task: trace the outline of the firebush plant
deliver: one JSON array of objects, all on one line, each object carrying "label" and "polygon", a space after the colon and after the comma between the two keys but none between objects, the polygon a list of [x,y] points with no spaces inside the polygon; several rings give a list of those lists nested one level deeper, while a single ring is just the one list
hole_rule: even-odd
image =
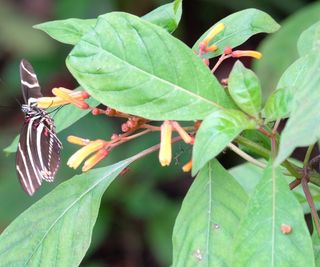
[{"label": "firebush plant", "polygon": [[[77,175],[57,187],[18,217],[0,236],[0,266],[78,266],[90,245],[92,231],[99,211],[100,200],[112,181],[133,162],[151,153],[159,151],[159,167],[170,165],[172,158],[171,146],[177,142],[185,142],[192,147],[192,158],[183,167],[183,171],[190,172],[196,178],[184,199],[173,229],[173,266],[314,266],[318,260],[320,227],[314,198],[310,192],[319,192],[320,177],[315,168],[320,160],[319,156],[311,157],[320,135],[319,96],[320,89],[319,22],[303,32],[297,44],[300,57],[284,72],[277,85],[266,100],[262,99],[262,90],[258,76],[240,62],[241,58],[250,57],[255,61],[263,56],[258,51],[237,49],[238,46],[257,33],[273,33],[280,27],[268,14],[256,9],[247,9],[233,14],[216,23],[202,35],[191,49],[171,34],[178,26],[182,11],[182,1],[176,1],[158,8],[141,18],[122,12],[113,12],[102,15],[95,19],[71,19],[48,22],[34,26],[57,40],[73,46],[66,60],[67,67],[80,86],[79,90],[89,93],[90,100],[76,98],[72,92],[63,88],[53,89],[56,98],[38,98],[38,105],[42,107],[70,104],[59,112],[56,119],[57,132],[68,127],[90,111],[93,116],[111,116],[127,119],[122,125],[120,134],[115,134],[108,140],[89,140],[84,136],[69,136],[68,141],[82,147],[66,162],[70,167],[77,168],[84,162],[81,175]],[[160,131],[159,145],[151,147],[129,158],[107,167],[93,168],[96,164],[109,155],[115,147],[155,131]],[[229,148],[247,161],[229,172],[215,158],[224,150]],[[237,59],[228,77],[220,81],[214,75],[222,62],[230,58]],[[302,146],[307,146],[303,163],[289,157],[294,149]],[[308,229],[303,216],[311,211],[313,221],[313,235]],[[279,126],[283,119],[287,119],[284,129],[280,132]],[[6,151],[14,150],[14,144]],[[310,208],[304,207],[307,202]]]}]

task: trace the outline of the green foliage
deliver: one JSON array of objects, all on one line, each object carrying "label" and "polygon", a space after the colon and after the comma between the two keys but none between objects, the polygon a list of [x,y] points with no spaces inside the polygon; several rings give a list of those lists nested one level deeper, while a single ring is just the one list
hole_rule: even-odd
[{"label": "green foliage", "polygon": [[[47,22],[39,24],[34,26],[34,28],[41,30],[45,32],[53,38],[60,42],[68,44],[75,45],[81,40],[82,36],[94,27],[97,22],[97,19],[81,19],[71,18],[73,19],[60,20]],[[177,27],[181,18],[182,10],[182,0],[175,0],[174,2],[161,6],[149,13],[142,17],[142,18],[163,28],[172,33]]]},{"label": "green foliage", "polygon": [[211,30],[216,25],[221,22],[225,25],[225,29],[215,37],[213,43],[217,45],[218,49],[211,53],[206,54],[206,57],[210,58],[215,57],[223,53],[223,49],[226,47],[235,47],[243,43],[252,36],[258,33],[264,32],[269,33],[274,32],[278,30],[280,26],[266,13],[256,9],[246,9],[230,15],[215,24],[202,35],[192,48],[196,51],[199,51],[199,44]]},{"label": "green foliage", "polygon": [[281,135],[279,151],[276,161],[276,164],[280,164],[286,158],[291,154],[296,147],[307,146],[316,143],[320,135],[320,123],[318,113],[320,106],[319,100],[320,94],[320,77],[319,73],[320,67],[320,57],[318,57],[316,61],[308,73],[305,77],[305,81],[302,86],[303,90],[297,91],[294,97],[292,111],[286,126]]},{"label": "green foliage", "polygon": [[241,109],[248,114],[257,117],[260,111],[261,107],[261,89],[260,84],[258,78],[252,70],[246,69],[240,61],[237,61],[234,66],[231,72],[229,77],[228,86],[229,92],[231,96],[240,109]]},{"label": "green foliage", "polygon": [[[150,23],[131,15],[123,13],[110,13],[99,17],[95,28],[86,34],[70,53],[66,61],[68,68],[83,88],[86,88],[91,95],[102,103],[120,111],[155,120],[173,119],[180,120],[188,120],[201,119],[215,110],[232,106],[222,87],[202,62],[188,47],[164,30]],[[109,36],[108,40],[104,36]],[[196,77],[192,73],[197,73]]]},{"label": "green foliage", "polygon": [[297,49],[297,42],[301,33],[307,28],[319,20],[320,3],[316,2],[301,9],[281,24],[281,29],[276,33],[268,37],[262,44],[259,50],[264,56],[262,60],[253,62],[253,67],[261,81],[263,92],[263,98],[266,99],[273,91],[279,79],[285,70],[299,57]]},{"label": "green foliage", "polygon": [[210,159],[215,157],[237,136],[245,129],[254,129],[256,125],[255,121],[248,118],[243,112],[236,110],[222,110],[214,112],[205,118],[200,127],[197,133],[197,137],[194,145],[193,152],[193,167],[192,172],[194,176]]},{"label": "green foliage", "polygon": [[35,265],[56,266],[78,266],[83,258],[90,244],[93,226],[98,215],[99,207],[102,195],[109,185],[117,176],[135,158],[131,158],[108,167],[97,169],[89,173],[76,176],[59,186],[23,213],[4,231],[0,237],[0,244],[1,266],[31,266]]},{"label": "green foliage", "polygon": [[41,30],[45,32],[53,38],[60,42],[73,45],[77,44],[80,40],[82,36],[92,28],[96,23],[96,19],[81,19],[71,18],[71,19],[52,21],[39,24],[34,26],[35,29]]},{"label": "green foliage", "polygon": [[173,266],[231,266],[232,245],[230,246],[237,231],[241,219],[244,213],[248,198],[246,194],[234,178],[221,166],[216,159],[207,163],[201,170],[188,192],[184,200],[176,221],[173,233]]},{"label": "green foliage", "polygon": [[298,40],[297,47],[298,47],[298,51],[301,57],[302,56],[308,54],[313,51],[318,52],[319,52],[320,48],[320,22],[317,22],[310,27],[301,34]]},{"label": "green foliage", "polygon": [[294,95],[301,91],[304,85],[306,76],[312,67],[315,62],[316,58],[316,53],[310,53],[295,61],[293,64],[288,67],[281,77],[276,88],[277,88],[269,97],[266,102],[265,106],[262,112],[264,117],[269,121],[272,121],[278,119],[282,119],[288,117],[290,113],[293,109]]},{"label": "green foliage", "polygon": [[[247,213],[243,218],[240,226],[235,236],[233,259],[233,265],[242,266],[250,266],[254,265],[261,266],[315,266],[311,239],[304,221],[304,217],[301,207],[289,189],[287,184],[279,168],[274,168],[271,161],[265,170],[262,178],[256,187],[251,197],[247,206]],[[284,234],[281,229],[285,225],[289,225],[293,231],[288,234]],[[262,244],[260,240],[264,240]]]},{"label": "green foliage", "polygon": [[[233,14],[221,20],[226,28],[211,39],[207,47],[217,44],[217,50],[209,52],[198,46],[218,22],[205,32],[191,49],[170,33],[176,30],[182,16],[182,0],[177,0],[160,7],[141,17],[121,12],[111,12],[92,19],[70,19],[47,22],[35,26],[56,40],[73,46],[66,60],[67,67],[77,81],[91,96],[88,103],[92,108],[103,104],[116,110],[115,114],[127,119],[126,123],[138,121],[137,125],[105,143],[103,148],[113,152],[119,138],[121,144],[161,128],[160,146],[154,146],[126,160],[76,176],[62,183],[15,219],[0,236],[0,266],[40,265],[51,266],[79,266],[88,250],[103,194],[124,168],[138,159],[160,149],[168,158],[172,157],[170,144],[184,139],[188,150],[192,144],[192,174],[197,175],[184,199],[173,229],[173,266],[316,266],[319,262],[319,237],[315,228],[311,237],[303,215],[310,213],[310,205],[320,209],[320,176],[313,168],[317,158],[311,159],[312,146],[319,142],[320,134],[318,110],[320,94],[319,18],[315,19],[315,12],[308,8],[285,23],[281,36],[268,40],[262,47],[264,58],[256,67],[258,75],[238,61],[234,65],[224,87],[212,73],[225,58],[236,57],[231,50],[257,33],[271,33],[279,30],[279,25],[266,13],[256,9],[247,9]],[[167,244],[178,204],[154,191],[155,181],[147,177],[155,165],[142,163],[138,167],[138,183],[115,191],[113,198],[139,220],[143,218],[148,220],[146,240],[162,263],[168,265],[172,248]],[[59,111],[54,117],[58,133],[65,130],[89,113],[90,109],[80,110],[70,105]],[[229,147],[248,162],[226,171],[215,158]],[[303,163],[291,160],[290,155],[295,147],[310,146]],[[150,144],[145,138],[127,151],[134,153]],[[312,185],[308,186],[310,193],[299,186],[303,173]],[[285,118],[289,119],[282,133],[277,131],[278,123]],[[207,60],[222,55],[213,70]],[[17,139],[4,151],[15,152]],[[105,138],[105,132],[95,134],[94,139]],[[288,49],[282,48],[284,38],[288,40]],[[190,159],[190,154],[185,152],[183,163]],[[300,52],[289,53],[292,46]],[[268,99],[263,107],[262,94]],[[300,18],[307,18],[304,22],[299,25]],[[172,127],[175,139],[170,139]],[[160,126],[165,119],[167,128]],[[98,229],[106,229],[98,223]],[[312,6],[318,11],[320,5]],[[160,181],[167,177],[165,173]]]}]

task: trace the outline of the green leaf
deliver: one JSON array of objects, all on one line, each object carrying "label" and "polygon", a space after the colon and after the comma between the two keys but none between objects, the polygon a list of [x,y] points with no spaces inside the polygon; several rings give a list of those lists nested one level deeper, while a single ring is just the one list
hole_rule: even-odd
[{"label": "green leaf", "polygon": [[303,86],[307,75],[310,70],[315,63],[317,57],[317,53],[309,53],[309,54],[296,60],[283,74],[279,81],[275,91],[271,94],[267,100],[264,108],[262,112],[263,117],[267,118],[267,121],[271,121],[288,117],[292,109],[293,101],[295,95],[297,91],[304,90]]},{"label": "green leaf", "polygon": [[219,110],[211,114],[204,119],[197,133],[194,146],[193,147],[193,153],[192,160],[193,164],[192,169],[192,174],[195,175],[208,161],[216,156],[237,136],[245,129],[254,129],[257,123],[253,120],[248,118],[245,114],[238,110]]},{"label": "green leaf", "polygon": [[[98,20],[96,19],[83,19],[71,18],[64,20],[59,20],[51,21],[35,25],[34,28],[41,30],[48,34],[52,38],[62,43],[73,45],[75,45],[79,42],[83,35],[93,28]],[[175,0],[174,2],[161,6],[142,17],[144,19],[167,30],[167,31],[172,32],[176,29],[178,25],[181,18],[182,10],[182,0]]]},{"label": "green leaf", "polygon": [[[54,115],[54,120],[57,132],[61,132],[63,130],[67,128],[79,120],[86,115],[91,111],[90,109],[84,110],[75,107],[75,106],[71,105],[67,105],[58,110]],[[10,145],[3,150],[6,153],[15,153],[17,150],[17,148],[19,140],[19,136],[16,136]],[[91,98],[85,101],[92,107],[96,107],[99,103],[98,101],[91,97]]]},{"label": "green leaf", "polygon": [[223,53],[225,47],[234,47],[238,46],[243,43],[252,36],[256,34],[261,32],[270,33],[274,32],[278,30],[280,26],[266,13],[262,11],[256,9],[250,8],[252,9],[246,9],[232,14],[219,21],[203,34],[193,47],[195,51],[199,52],[199,43],[206,37],[213,27],[219,23],[224,23],[225,29],[221,32],[214,38],[210,44],[214,44],[218,46],[218,49],[214,52],[205,54],[205,57],[210,58],[215,57]]},{"label": "green leaf", "polygon": [[[247,162],[239,165],[228,170],[231,175],[238,181],[249,196],[254,192],[256,186],[261,179],[263,174],[263,169],[252,164]],[[310,214],[310,207],[306,199],[305,195],[301,186],[298,186],[292,191],[297,199],[301,205],[303,209],[304,214]],[[312,183],[309,183],[309,188],[316,207],[316,209],[320,209],[320,188]],[[287,184],[288,184],[296,178],[286,175],[285,176]],[[287,173],[287,170],[281,166],[282,173]],[[295,164],[302,167],[302,163],[295,161]]]},{"label": "green leaf", "polygon": [[294,96],[292,111],[289,119],[281,135],[280,140],[279,152],[276,159],[275,164],[279,164],[287,158],[293,151],[297,147],[307,146],[315,143],[319,140],[320,134],[320,117],[318,113],[320,109],[320,101],[319,103],[320,95],[320,57],[318,56],[314,65],[310,70],[307,76],[305,76],[304,82],[301,87],[302,89],[297,91]]},{"label": "green leaf", "polygon": [[261,108],[261,88],[259,80],[255,73],[249,69],[245,68],[243,64],[239,61],[237,61],[234,66],[230,74],[228,81],[228,86],[229,92],[231,96],[237,105],[245,112],[253,116],[257,117],[259,112]]},{"label": "green leaf", "polygon": [[135,158],[133,157],[110,166],[97,169],[91,171],[77,176],[59,185],[55,189],[33,205],[11,223],[0,236],[0,266],[78,266],[83,258],[90,244],[91,240],[92,230],[98,214],[101,197],[110,184],[125,167],[132,162]]},{"label": "green leaf", "polygon": [[313,229],[312,240],[313,244],[313,248],[315,259],[315,266],[319,267],[320,265],[320,238],[316,229],[314,225]]},{"label": "green leaf", "polygon": [[175,120],[187,120],[202,119],[213,111],[233,105],[217,80],[199,58],[188,47],[161,28],[132,15],[124,13],[114,12],[99,17],[95,28],[86,34],[70,53],[66,62],[70,71],[79,83],[83,87],[95,98],[104,104],[123,112],[154,120],[170,119]]},{"label": "green leaf", "polygon": [[295,87],[291,87],[287,88],[280,88],[273,92],[269,97],[266,102],[265,106],[262,111],[262,116],[266,119],[266,123],[272,121],[282,118],[284,118],[288,117],[292,107],[291,108],[293,97],[292,92],[293,91],[289,89],[295,89]]},{"label": "green leaf", "polygon": [[204,266],[232,266],[230,261],[232,253],[232,248],[231,244],[234,236],[237,231],[241,218],[246,208],[247,196],[241,187],[235,180],[220,164],[216,159],[207,164],[199,173],[188,192],[184,200],[180,211],[177,217],[173,232],[173,267]]},{"label": "green leaf", "polygon": [[[233,259],[233,264],[229,266],[257,266],[261,267],[278,266],[288,266],[292,267],[309,266],[314,266],[314,259],[311,240],[300,205],[289,188],[279,168],[273,168],[271,162],[266,169],[253,194],[249,200],[247,214],[243,219],[235,237]],[[282,234],[281,227],[283,224],[291,226],[292,230],[289,234]]]},{"label": "green leaf", "polygon": [[3,149],[4,152],[8,154],[15,153],[17,150],[19,139],[19,135],[17,135],[13,140],[10,145]]},{"label": "green leaf", "polygon": [[299,56],[297,50],[296,44],[300,35],[305,29],[319,20],[320,7],[320,3],[316,2],[301,9],[282,23],[281,28],[278,32],[266,38],[258,49],[265,56],[260,60],[253,61],[253,69],[260,79],[263,91],[263,99],[266,99],[274,90],[282,74]]},{"label": "green leaf", "polygon": [[33,28],[41,30],[48,34],[49,36],[58,41],[64,43],[74,45],[79,42],[82,36],[91,29],[93,28],[96,22],[96,19],[83,19],[72,18],[64,20],[59,20],[51,21],[35,25]]},{"label": "green leaf", "polygon": [[182,13],[182,0],[175,0],[174,2],[163,5],[150,12],[142,17],[144,19],[167,30],[168,32],[172,33],[177,27],[180,21]]},{"label": "green leaf", "polygon": [[300,56],[303,56],[313,51],[318,52],[319,52],[320,48],[320,21],[318,21],[318,22],[314,24],[302,33],[299,38],[298,41],[297,45]]}]

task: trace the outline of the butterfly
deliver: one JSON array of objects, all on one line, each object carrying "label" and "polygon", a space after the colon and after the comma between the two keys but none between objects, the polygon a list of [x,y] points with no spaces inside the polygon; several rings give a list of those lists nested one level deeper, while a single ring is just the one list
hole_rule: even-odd
[{"label": "butterfly", "polygon": [[21,185],[25,192],[32,196],[39,187],[40,187],[43,180],[50,182],[53,182],[60,165],[60,156],[62,145],[56,134],[54,121],[48,113],[43,109],[37,107],[36,99],[42,97],[41,90],[37,77],[31,65],[27,60],[23,59],[20,63],[20,75],[22,92],[24,103],[21,107],[22,110],[25,114],[24,122],[21,130],[16,157],[16,168],[18,177]]}]

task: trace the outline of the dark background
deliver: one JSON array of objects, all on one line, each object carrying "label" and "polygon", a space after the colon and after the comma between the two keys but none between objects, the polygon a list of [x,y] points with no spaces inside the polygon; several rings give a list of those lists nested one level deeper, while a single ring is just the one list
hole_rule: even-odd
[{"label": "dark background", "polygon": [[[193,179],[187,174],[181,173],[181,166],[189,160],[191,155],[191,148],[178,143],[175,147],[173,164],[167,168],[161,168],[156,154],[141,160],[132,166],[129,173],[117,179],[106,192],[102,201],[100,213],[94,232],[92,246],[81,266],[124,266],[128,267],[147,266],[168,266],[171,261],[171,238],[172,228],[182,200]],[[93,18],[110,11],[124,11],[140,16],[169,1],[153,0],[84,0],[80,1],[60,0],[9,1],[0,0],[0,148],[1,152],[19,132],[24,117],[20,110],[21,95],[18,66],[22,57],[28,59],[33,65],[45,95],[50,95],[51,88],[58,86],[73,88],[78,86],[65,67],[65,58],[72,47],[57,42],[39,31],[32,28],[33,25],[50,20],[73,18]],[[89,115],[58,135],[64,144],[62,164],[55,183],[42,186],[35,196],[30,198],[21,189],[16,176],[15,167],[15,156],[0,152],[0,232],[19,214],[42,196],[53,189],[57,184],[79,172],[66,167],[67,158],[78,148],[66,142],[66,137],[71,134],[93,139],[100,138],[109,139],[112,133],[119,133],[121,121],[103,117],[93,117]],[[284,1],[272,0],[257,1],[251,0],[234,1],[222,0],[185,0],[183,6],[183,14],[181,23],[174,35],[190,46],[211,26],[220,19],[234,12],[251,7],[255,7],[267,12],[277,21],[281,23],[284,19],[313,1],[297,0]],[[159,132],[148,137],[126,144],[114,152],[101,165],[106,165],[128,157],[156,143],[159,139]],[[266,35],[260,33],[245,43],[242,48],[255,49]],[[234,165],[237,161],[232,153],[228,152],[219,157],[226,167]],[[230,61],[223,64],[218,74],[219,78],[226,77],[232,65]],[[249,61],[244,62],[249,65]]]}]

